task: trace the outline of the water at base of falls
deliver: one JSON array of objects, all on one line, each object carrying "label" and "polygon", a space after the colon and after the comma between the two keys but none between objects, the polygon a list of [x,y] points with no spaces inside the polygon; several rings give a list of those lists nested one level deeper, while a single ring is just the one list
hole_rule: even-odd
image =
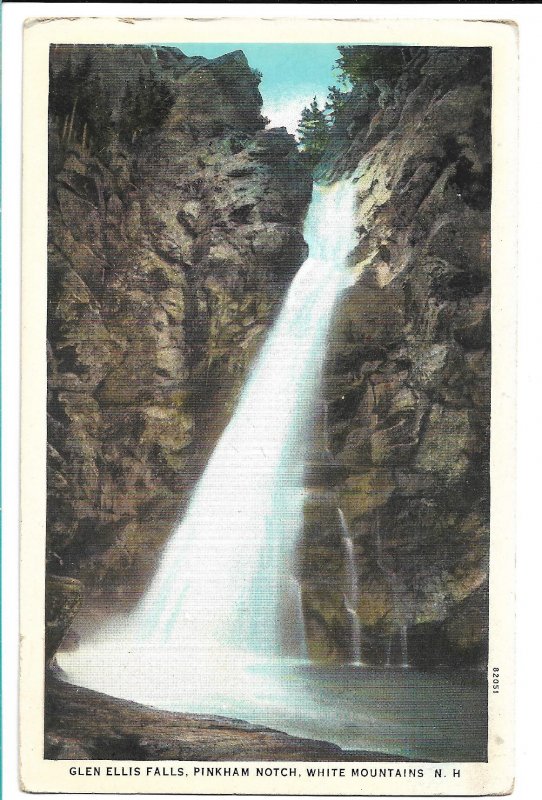
[{"label": "water at base of falls", "polygon": [[[59,655],[59,664],[70,681],[116,696],[168,709],[261,718],[261,709],[286,702],[288,683],[281,670],[285,663],[307,659],[300,591],[295,581],[295,549],[303,518],[303,471],[331,313],[338,295],[352,280],[345,261],[355,244],[353,211],[355,191],[353,182],[341,182],[329,187],[315,187],[304,230],[310,255],[293,280],[279,316],[248,379],[235,412],[214,451],[196,488],[185,516],[169,540],[148,591],[129,617],[111,621],[73,652]],[[252,669],[264,665],[266,669],[256,674]]]},{"label": "water at base of falls", "polygon": [[487,688],[485,673],[439,670],[430,673],[398,667],[359,667],[351,665],[329,666],[283,660],[271,663],[264,660],[223,658],[220,674],[192,654],[180,655],[178,649],[137,644],[138,672],[134,674],[134,655],[124,641],[122,648],[115,643],[114,630],[122,637],[122,625],[112,627],[109,648],[103,645],[97,652],[90,641],[83,643],[79,658],[91,664],[101,659],[101,672],[95,669],[92,688],[163,710],[221,716],[245,721],[298,736],[331,742],[343,748],[397,755],[417,760],[464,762],[485,760],[487,736]]}]

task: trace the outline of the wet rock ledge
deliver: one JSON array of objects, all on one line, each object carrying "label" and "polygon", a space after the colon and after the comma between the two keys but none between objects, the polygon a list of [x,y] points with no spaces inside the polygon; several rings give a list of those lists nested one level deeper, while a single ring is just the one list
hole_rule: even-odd
[{"label": "wet rock ledge", "polygon": [[160,711],[65,683],[55,678],[48,678],[46,685],[45,710],[45,759],[139,760],[182,760],[213,761],[222,760],[251,761],[403,761],[407,759],[365,751],[346,751],[331,743],[294,737],[278,731],[236,720],[213,716],[203,716]]}]

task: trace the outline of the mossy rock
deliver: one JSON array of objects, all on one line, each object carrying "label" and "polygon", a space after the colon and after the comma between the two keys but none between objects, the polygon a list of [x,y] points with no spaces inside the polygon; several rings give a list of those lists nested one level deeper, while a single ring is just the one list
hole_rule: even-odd
[{"label": "mossy rock", "polygon": [[339,519],[337,504],[335,497],[322,492],[314,492],[307,495],[305,499],[303,509],[304,519],[306,524],[324,524],[329,528],[338,529]]},{"label": "mossy rock", "polygon": [[323,663],[340,663],[344,661],[348,653],[350,630],[345,612],[341,593],[331,588],[327,590],[323,587],[312,589],[305,584],[303,595],[305,618],[305,626],[309,656],[311,660]]},{"label": "mossy rock", "polygon": [[455,482],[463,479],[470,463],[469,455],[473,437],[469,422],[469,414],[467,410],[458,410],[446,409],[436,403],[431,409],[425,432],[421,440],[415,463],[417,468],[424,472],[435,473],[448,482]]},{"label": "mossy rock", "polygon": [[361,624],[369,628],[373,628],[377,627],[386,629],[388,619],[393,611],[393,598],[389,587],[387,583],[374,581],[372,582],[365,581],[363,585],[359,605],[357,610]]},{"label": "mossy rock", "polygon": [[45,640],[45,657],[47,663],[54,656],[67,633],[81,603],[83,586],[81,582],[74,578],[52,575],[47,575],[45,585],[46,599]]},{"label": "mossy rock", "polygon": [[384,506],[393,494],[395,487],[392,471],[373,469],[361,475],[348,478],[341,491],[340,498],[340,504],[349,525],[355,520]]},{"label": "mossy rock", "polygon": [[447,621],[445,625],[445,631],[448,639],[454,648],[464,653],[486,647],[488,632],[488,594],[486,585],[473,593],[461,603]]},{"label": "mossy rock", "polygon": [[368,284],[363,278],[349,290],[335,315],[333,322],[331,336],[347,342],[365,342],[385,344],[393,343],[402,338],[404,321],[404,295],[401,286],[391,284],[383,288]]}]

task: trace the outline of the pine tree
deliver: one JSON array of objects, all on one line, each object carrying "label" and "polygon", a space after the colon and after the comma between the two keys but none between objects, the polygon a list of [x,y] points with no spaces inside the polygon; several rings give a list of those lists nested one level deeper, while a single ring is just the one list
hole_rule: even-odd
[{"label": "pine tree", "polygon": [[325,112],[319,108],[316,96],[310,105],[302,110],[300,121],[297,130],[301,147],[304,152],[308,155],[310,159],[316,163],[323,155],[329,139],[329,127]]},{"label": "pine tree", "polygon": [[93,75],[91,79],[86,81],[82,92],[81,117],[83,124],[87,126],[89,135],[92,142],[94,151],[98,153],[107,149],[111,142],[113,136],[114,128],[112,117],[112,105],[109,93],[105,87],[101,74],[97,73]]},{"label": "pine tree", "polygon": [[94,152],[106,149],[110,143],[113,131],[111,104],[109,94],[104,86],[101,74],[93,71],[93,55],[88,51],[80,63],[74,63],[70,54],[63,66],[55,74],[51,59],[49,85],[49,112],[57,124],[61,141],[66,145],[76,142],[87,148],[92,140]]},{"label": "pine tree", "polygon": [[336,86],[330,86],[328,89],[328,94],[325,105],[324,110],[330,123],[335,123],[338,113],[344,108],[348,96],[348,92],[343,92]]},{"label": "pine tree", "polygon": [[137,81],[133,84],[127,84],[124,95],[122,99],[118,125],[120,139],[126,143],[133,143],[139,136],[147,134],[159,128],[165,120],[173,104],[174,96],[168,81],[160,80],[152,71],[146,74],[141,71],[138,76]]},{"label": "pine tree", "polygon": [[339,46],[340,57],[337,61],[337,65],[343,84],[348,80],[355,85],[366,82],[374,82],[378,80],[383,80],[391,84],[396,81],[410,56],[410,48],[397,46],[357,45]]}]

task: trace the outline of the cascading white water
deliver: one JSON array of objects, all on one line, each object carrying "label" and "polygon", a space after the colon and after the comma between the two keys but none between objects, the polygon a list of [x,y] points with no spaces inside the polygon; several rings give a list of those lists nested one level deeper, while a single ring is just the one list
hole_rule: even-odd
[{"label": "cascading white water", "polygon": [[286,652],[295,652],[303,660],[308,660],[308,650],[306,638],[304,617],[302,587],[300,581],[293,575],[290,581],[290,592],[291,622],[286,626],[293,637],[291,645],[287,640],[283,643]]},{"label": "cascading white water", "polygon": [[114,621],[72,653],[62,653],[58,660],[71,682],[162,708],[180,707],[184,710],[229,713],[239,708],[236,698],[265,691],[247,676],[246,665],[286,657],[306,658],[299,591],[292,590],[296,541],[302,525],[303,467],[331,312],[339,292],[352,281],[345,260],[355,244],[353,207],[355,190],[353,182],[341,182],[329,187],[315,187],[304,230],[310,255],[293,280],[282,309],[247,382],[236,409],[197,486],[185,516],[167,544],[155,576],[144,598],[128,618]]},{"label": "cascading white water", "polygon": [[345,607],[347,613],[350,619],[351,631],[351,662],[356,665],[361,665],[361,626],[358,611],[358,607],[360,598],[357,566],[356,564],[353,541],[343,511],[339,507],[338,512],[341,525],[341,532],[345,554],[345,563],[347,576],[348,586],[347,592],[344,593]]}]

